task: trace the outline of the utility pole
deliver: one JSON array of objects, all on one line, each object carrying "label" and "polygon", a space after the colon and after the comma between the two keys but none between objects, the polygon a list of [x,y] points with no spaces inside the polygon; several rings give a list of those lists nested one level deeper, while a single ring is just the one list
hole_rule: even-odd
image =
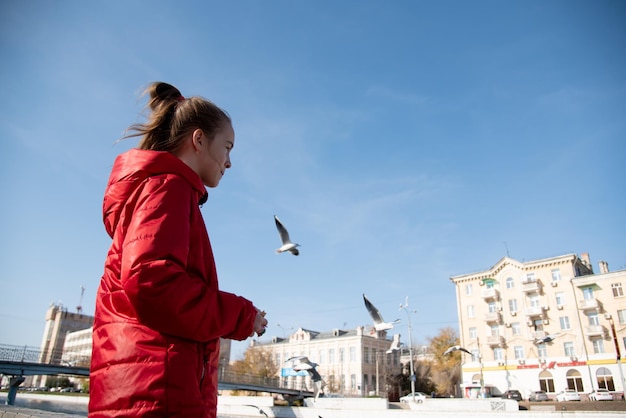
[{"label": "utility pole", "polygon": [[617,338],[614,321],[610,314],[605,314],[605,318],[609,321],[611,331],[614,345],[616,352],[616,360],[618,367],[622,388],[622,392],[626,391],[626,383],[622,369],[621,358],[621,354]]}]

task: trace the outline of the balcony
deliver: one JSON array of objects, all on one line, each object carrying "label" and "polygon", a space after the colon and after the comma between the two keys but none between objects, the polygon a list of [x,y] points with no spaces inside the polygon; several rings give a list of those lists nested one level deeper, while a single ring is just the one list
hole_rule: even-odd
[{"label": "balcony", "polygon": [[524,312],[527,317],[532,317],[543,316],[545,308],[546,307],[538,306],[533,306],[531,307],[527,307]]},{"label": "balcony", "polygon": [[522,282],[522,291],[525,293],[540,293],[542,289],[542,284],[539,280],[535,280],[533,281],[526,281]]},{"label": "balcony", "polygon": [[486,300],[499,300],[500,298],[500,293],[498,289],[492,288],[487,288],[482,290],[482,298]]},{"label": "balcony", "polygon": [[492,347],[495,346],[500,346],[504,345],[505,339],[503,336],[489,336],[487,339],[487,344]]},{"label": "balcony", "polygon": [[602,304],[599,300],[595,298],[590,298],[592,299],[586,299],[578,301],[578,308],[581,310],[586,311],[595,310],[599,312],[602,310]]},{"label": "balcony", "polygon": [[496,323],[501,324],[502,322],[502,314],[499,312],[490,312],[486,314],[485,315],[485,321],[488,323]]},{"label": "balcony", "polygon": [[591,325],[586,327],[585,328],[585,333],[587,337],[593,337],[604,336],[606,333],[606,329],[601,325]]}]

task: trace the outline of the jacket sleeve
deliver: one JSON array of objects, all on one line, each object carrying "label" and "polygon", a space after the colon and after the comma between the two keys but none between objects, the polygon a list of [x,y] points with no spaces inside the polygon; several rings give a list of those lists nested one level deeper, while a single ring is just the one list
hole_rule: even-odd
[{"label": "jacket sleeve", "polygon": [[193,199],[193,191],[182,177],[170,176],[149,177],[139,196],[126,232],[122,255],[121,279],[123,288],[135,310],[140,322],[160,332],[197,341],[205,342],[220,337],[226,337],[234,339],[246,339],[252,332],[257,310],[250,301],[242,297],[213,288],[187,268],[190,240],[190,217]]}]

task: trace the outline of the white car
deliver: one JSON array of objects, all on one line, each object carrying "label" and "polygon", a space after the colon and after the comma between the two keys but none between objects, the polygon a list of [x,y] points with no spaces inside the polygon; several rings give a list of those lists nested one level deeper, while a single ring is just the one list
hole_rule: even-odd
[{"label": "white car", "polygon": [[606,389],[598,389],[596,390],[595,390],[589,394],[589,399],[593,401],[612,401],[613,397],[611,393]]},{"label": "white car", "polygon": [[[424,393],[420,392],[415,392],[415,401],[418,403],[422,403],[426,399],[426,395]],[[411,393],[407,395],[400,398],[400,402],[406,403],[413,402],[413,397]]]},{"label": "white car", "polygon": [[569,401],[579,401],[581,400],[580,396],[577,391],[576,391],[572,389],[567,389],[563,390],[557,394],[556,399],[558,402]]}]

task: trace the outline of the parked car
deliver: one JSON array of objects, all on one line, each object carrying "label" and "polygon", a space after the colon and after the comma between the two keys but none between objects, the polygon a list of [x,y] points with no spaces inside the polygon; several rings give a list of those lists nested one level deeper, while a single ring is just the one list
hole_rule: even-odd
[{"label": "parked car", "polygon": [[550,400],[546,392],[542,390],[537,390],[539,391],[532,391],[530,395],[529,396],[529,401],[534,402],[542,401],[546,401]]},{"label": "parked car", "polygon": [[613,397],[611,393],[606,389],[599,389],[592,391],[589,395],[589,399],[592,401],[612,401]]},{"label": "parked car", "polygon": [[576,391],[572,389],[565,389],[560,392],[556,395],[556,400],[560,402],[567,401],[579,401],[581,400],[580,396],[577,391]]},{"label": "parked car", "polygon": [[[424,393],[420,392],[415,392],[415,401],[418,403],[422,403],[426,399],[426,395]],[[413,397],[411,393],[407,395],[400,398],[400,402],[406,403],[413,402]]]},{"label": "parked car", "polygon": [[512,399],[518,401],[524,400],[519,390],[508,390],[502,394],[502,398],[508,399]]}]

